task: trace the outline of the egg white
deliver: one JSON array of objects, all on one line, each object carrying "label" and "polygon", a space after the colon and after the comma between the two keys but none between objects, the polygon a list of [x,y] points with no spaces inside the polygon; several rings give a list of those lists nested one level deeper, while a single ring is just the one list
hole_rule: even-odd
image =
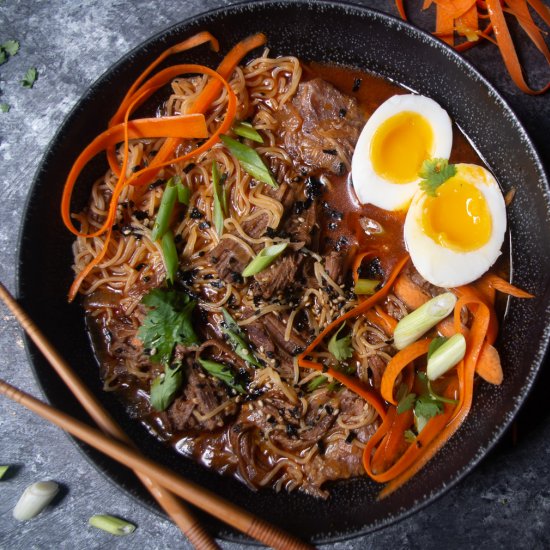
[{"label": "egg white", "polygon": [[483,167],[470,164],[457,164],[457,176],[474,185],[483,194],[491,216],[491,234],[487,243],[473,251],[461,252],[447,248],[436,242],[423,231],[422,216],[427,194],[420,190],[415,194],[406,217],[404,228],[405,243],[415,267],[422,277],[432,284],[441,287],[450,288],[468,284],[483,275],[494,263],[500,255],[506,229],[506,208],[502,193],[494,176]]},{"label": "egg white", "polygon": [[374,169],[370,154],[372,141],[377,129],[387,119],[402,112],[414,112],[422,116],[428,122],[432,129],[434,138],[434,149],[431,154],[432,158],[449,158],[452,146],[452,123],[446,111],[435,101],[427,97],[414,94],[394,95],[380,105],[368,120],[359,137],[352,159],[352,180],[356,195],[361,203],[365,204],[369,203],[386,210],[402,210],[407,208],[418,187],[420,177],[408,183],[395,183],[378,175]]}]

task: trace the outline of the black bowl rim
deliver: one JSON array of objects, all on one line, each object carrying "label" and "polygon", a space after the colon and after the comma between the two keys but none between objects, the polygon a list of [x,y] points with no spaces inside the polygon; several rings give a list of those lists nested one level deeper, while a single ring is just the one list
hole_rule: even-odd
[{"label": "black bowl rim", "polygon": [[[493,99],[499,103],[521,135],[521,139],[535,164],[539,183],[544,188],[550,203],[550,188],[549,181],[539,154],[524,126],[506,100],[478,69],[447,44],[417,26],[385,12],[354,2],[338,0],[246,0],[198,13],[168,26],[145,40],[126,53],[110,66],[92,83],[67,114],[48,145],[37,168],[24,205],[23,221],[20,226],[17,242],[18,267],[15,277],[17,295],[21,295],[21,273],[23,240],[27,221],[26,214],[43,170],[47,167],[57,142],[79,110],[81,103],[101,89],[102,83],[110,74],[126,64],[151,44],[161,40],[167,35],[202,20],[209,20],[245,8],[256,11],[268,6],[289,6],[309,5],[326,9],[348,9],[378,20],[387,26],[394,26],[428,42],[434,47],[441,49],[457,63],[461,65],[487,89]],[[550,354],[550,321],[545,325],[545,339],[541,341],[536,354],[539,359],[522,388],[522,394],[516,396],[515,405],[502,423],[496,427],[488,444],[460,470],[451,480],[434,490],[405,510],[399,510],[396,515],[390,515],[382,520],[352,532],[348,531],[320,539],[313,539],[317,543],[337,542],[359,537],[404,520],[438,499],[470,473],[485,457],[501,438],[513,421],[532,389],[536,378],[545,360]],[[120,484],[110,474],[108,468],[98,464],[91,455],[89,447],[72,436],[65,434],[91,465],[105,477],[110,483],[155,514],[165,518],[165,514],[152,502],[141,499],[131,488]],[[25,333],[24,337],[26,351],[34,376],[44,396],[49,401],[46,389],[35,365],[35,356],[40,354],[33,347],[32,340]],[[254,545],[258,543],[233,532],[220,532],[220,539]]]}]

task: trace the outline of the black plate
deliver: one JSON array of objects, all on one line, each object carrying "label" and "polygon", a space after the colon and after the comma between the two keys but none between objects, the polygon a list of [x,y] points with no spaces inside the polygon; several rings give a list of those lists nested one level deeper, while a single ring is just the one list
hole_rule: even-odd
[{"label": "black plate", "polygon": [[[317,542],[330,541],[364,533],[403,517],[435,498],[472,469],[501,435],[526,397],[544,357],[549,338],[548,315],[549,296],[550,234],[548,183],[533,147],[517,118],[493,88],[472,67],[439,41],[395,18],[357,6],[327,2],[258,2],[217,10],[179,24],[138,47],[102,76],[75,107],[54,139],[38,171],[30,196],[20,241],[19,296],[24,307],[109,410],[147,455],[297,535]],[[505,382],[497,388],[479,384],[472,412],[463,427],[439,455],[404,488],[383,502],[374,501],[379,488],[366,478],[336,483],[332,488],[332,497],[325,502],[299,494],[252,493],[237,481],[211,473],[171,452],[147,434],[138,424],[129,420],[114,397],[101,392],[96,365],[86,333],[81,307],[67,304],[65,297],[71,281],[71,236],[63,227],[58,213],[62,186],[74,157],[105,125],[125,90],[119,83],[130,83],[152,59],[167,47],[204,28],[218,37],[224,51],[248,34],[265,31],[273,54],[293,54],[307,60],[344,64],[377,73],[437,100],[470,138],[506,192],[514,186],[519,190],[509,211],[512,244],[521,242],[521,246],[512,246],[513,282],[537,295],[536,299],[528,301],[512,300],[508,307],[499,342],[505,374]],[[49,401],[77,417],[84,417],[79,407],[31,343],[27,342],[35,373]],[[103,473],[146,505],[155,508],[149,496],[129,472],[82,445],[84,452]],[[185,57],[215,66],[218,58],[205,47]],[[209,527],[222,536],[236,535],[207,517]],[[84,202],[88,192],[84,184],[75,200]],[[94,175],[99,175],[105,166],[97,162]]]}]

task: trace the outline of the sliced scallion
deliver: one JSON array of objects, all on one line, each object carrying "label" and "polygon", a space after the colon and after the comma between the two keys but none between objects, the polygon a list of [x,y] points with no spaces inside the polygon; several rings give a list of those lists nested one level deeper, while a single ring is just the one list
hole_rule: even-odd
[{"label": "sliced scallion", "polygon": [[167,280],[172,283],[174,282],[178,266],[178,257],[173,234],[169,229],[162,237],[161,245],[165,267]]},{"label": "sliced scallion", "polygon": [[245,338],[245,336],[240,328],[226,309],[222,307],[222,311],[224,318],[225,325],[221,329],[223,334],[226,335],[236,354],[243,359],[254,366],[258,367],[262,367],[261,363],[257,360]]},{"label": "sliced scallion", "polygon": [[428,360],[427,367],[427,376],[430,381],[437,379],[456,365],[464,358],[466,350],[466,341],[463,334],[459,333],[454,335],[436,349],[431,355]]},{"label": "sliced scallion", "polygon": [[177,187],[172,177],[167,183],[163,194],[161,200],[158,212],[154,224],[151,237],[154,242],[162,238],[167,231],[172,213],[178,194]]},{"label": "sliced scallion", "polygon": [[270,171],[264,163],[256,150],[225,135],[221,135],[220,138],[224,144],[237,159],[244,170],[254,178],[259,181],[278,189],[278,185]]},{"label": "sliced scallion", "polygon": [[9,468],[9,466],[7,465],[3,465],[1,466],[0,467],[0,479],[2,479],[4,475],[7,471]]},{"label": "sliced scallion", "polygon": [[199,362],[204,369],[211,375],[220,380],[230,387],[241,393],[246,393],[245,389],[241,383],[237,382],[235,375],[230,368],[226,365],[213,361],[199,358]]},{"label": "sliced scallion", "polygon": [[213,208],[213,219],[218,235],[222,236],[224,225],[224,221],[226,214],[224,210],[224,204],[223,197],[224,191],[222,188],[220,181],[220,176],[216,161],[213,161],[212,166],[212,183],[214,203]]},{"label": "sliced scallion", "polygon": [[263,143],[263,138],[253,126],[250,122],[243,122],[245,121],[237,123],[233,128],[233,131],[238,135],[245,138],[259,143]]},{"label": "sliced scallion", "polygon": [[354,291],[356,295],[373,295],[376,291],[380,285],[380,280],[362,279],[358,279],[355,285]]},{"label": "sliced scallion", "polygon": [[401,350],[417,340],[440,321],[449,315],[453,309],[457,299],[453,293],[447,292],[433,298],[406,316],[398,322],[394,332],[394,343],[397,349]]},{"label": "sliced scallion", "polygon": [[178,196],[178,201],[182,204],[188,206],[190,201],[191,195],[191,190],[186,186],[182,182],[180,177],[173,178],[175,179]]},{"label": "sliced scallion", "polygon": [[59,487],[57,483],[53,481],[40,481],[32,484],[26,488],[13,510],[13,517],[18,520],[23,521],[31,519],[40,513],[53,499],[59,491]]},{"label": "sliced scallion", "polygon": [[308,392],[312,392],[321,386],[327,383],[328,380],[326,376],[322,375],[319,375],[312,379],[307,385],[307,390]]},{"label": "sliced scallion", "polygon": [[94,515],[89,520],[89,525],[117,536],[123,536],[128,535],[134,532],[136,528],[135,525],[119,518],[108,515]]},{"label": "sliced scallion", "polygon": [[265,269],[279,257],[288,246],[288,242],[284,242],[266,247],[260,251],[256,257],[248,264],[242,273],[242,277],[248,277],[257,274]]}]

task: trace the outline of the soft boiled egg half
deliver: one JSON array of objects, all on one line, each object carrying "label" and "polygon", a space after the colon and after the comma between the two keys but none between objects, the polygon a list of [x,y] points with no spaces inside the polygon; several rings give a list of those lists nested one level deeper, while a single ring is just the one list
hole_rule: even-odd
[{"label": "soft boiled egg half", "polygon": [[452,148],[452,124],[447,112],[431,99],[420,95],[406,94],[393,96],[379,106],[366,123],[359,137],[352,159],[352,179],[354,188],[359,201],[364,204],[369,203],[386,210],[399,210],[406,209],[418,188],[420,167],[425,160],[432,158],[441,158],[448,159]]},{"label": "soft boiled egg half", "polygon": [[412,201],[405,220],[404,233],[405,242],[415,268],[426,280],[436,286],[448,288],[464,285],[477,279],[490,268],[499,256],[506,229],[506,212],[504,199],[496,180],[490,172],[481,166],[470,164],[456,164],[456,173],[435,189],[435,196],[431,196],[421,190],[417,192]]}]

